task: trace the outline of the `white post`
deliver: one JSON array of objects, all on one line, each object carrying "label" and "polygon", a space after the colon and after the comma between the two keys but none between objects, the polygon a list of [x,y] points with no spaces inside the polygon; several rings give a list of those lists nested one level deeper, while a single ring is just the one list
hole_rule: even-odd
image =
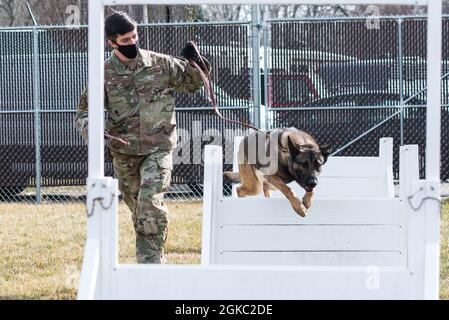
[{"label": "white post", "polygon": [[441,114],[441,70],[442,42],[442,0],[431,0],[428,5],[428,32],[427,55],[427,72],[428,76],[427,103],[427,127],[426,174],[426,180],[433,181],[440,181],[440,156]]},{"label": "white post", "polygon": [[118,263],[118,181],[109,177],[104,179],[108,183],[103,185],[103,199],[101,203],[97,203],[97,205],[101,206],[100,217],[101,224],[100,239],[100,250],[101,254],[100,259],[101,295],[101,299],[110,299],[113,288],[112,273]]},{"label": "white post", "polygon": [[393,138],[381,138],[379,143],[380,145],[379,150],[379,154],[380,160],[384,169],[384,179],[381,180],[382,184],[380,187],[382,197],[394,197],[395,195],[394,189],[393,168]]},{"label": "white post", "polygon": [[[239,172],[238,161],[238,152],[240,144],[244,139],[244,137],[242,136],[236,136],[235,138],[234,136],[233,151],[233,172]],[[237,197],[237,192],[236,187],[237,189],[237,184],[233,184],[232,187],[232,197]]]},{"label": "white post", "polygon": [[79,299],[106,298],[110,292],[112,266],[117,263],[117,224],[116,217],[118,201],[117,182],[110,177],[104,177],[104,9],[102,1],[89,1],[89,25],[88,36],[89,40],[88,55],[89,80],[88,85],[88,103],[89,107],[88,114],[88,171],[86,204],[88,217],[87,222],[87,238],[84,258],[80,281]]},{"label": "white post", "polygon": [[201,260],[201,264],[205,266],[209,265],[212,261],[211,257],[212,243],[212,219],[215,202],[214,201],[214,197],[213,174],[214,170],[213,163],[213,147],[205,146],[204,153],[204,184],[203,188],[204,192],[203,197],[203,209],[202,232],[202,243]]},{"label": "white post", "polygon": [[259,5],[251,5],[251,27],[252,49],[252,85],[253,101],[254,119],[251,119],[256,127],[261,128],[261,120],[262,116],[261,111],[261,99],[260,94],[261,90],[260,71],[260,33],[261,27],[260,14],[260,10]]},{"label": "white post", "polygon": [[88,113],[88,152],[89,156],[88,171],[89,178],[104,178],[104,96],[104,13],[101,1],[89,1],[89,24],[88,37],[89,41],[88,52],[88,71],[89,75],[88,90],[88,104],[89,108]]},{"label": "white post", "polygon": [[89,7],[88,18],[89,22],[88,37],[89,41],[88,52],[88,104],[89,108],[88,113],[88,166],[87,195],[86,204],[88,213],[87,228],[88,241],[93,238],[98,239],[100,260],[97,281],[97,288],[96,292],[101,294],[103,290],[102,288],[101,261],[102,257],[101,230],[101,215],[103,211],[100,205],[94,199],[103,197],[102,188],[104,181],[104,116],[103,112],[104,92],[103,88],[104,72],[104,19],[103,6],[101,1],[89,1]]},{"label": "white post", "polygon": [[216,212],[219,201],[221,201],[223,196],[222,187],[222,156],[222,147],[211,145],[206,145],[204,151],[204,189],[203,212],[202,241],[202,247],[201,264],[207,266],[214,263],[216,258],[215,255],[215,242],[217,218]]},{"label": "white post", "polygon": [[412,183],[419,180],[419,154],[418,145],[406,145],[400,147],[400,199],[403,201],[407,201],[407,197],[412,193],[411,187]]},{"label": "white post", "polygon": [[90,239],[88,238],[85,244],[83,259],[83,263],[78,288],[77,300],[92,300],[96,298],[96,293],[98,289],[99,283],[98,279],[99,271],[99,263],[100,257],[99,240],[94,238]]},{"label": "white post", "polygon": [[88,183],[90,186],[86,201],[87,213],[87,237],[79,287],[79,292],[78,299],[107,298],[110,292],[111,278],[112,269],[117,265],[118,261],[117,247],[118,243],[117,229],[118,225],[117,215],[118,207],[118,185],[117,180],[107,177],[100,179],[95,179],[89,178]]},{"label": "white post", "polygon": [[[359,5],[369,5],[380,4],[384,5],[388,4],[393,5],[426,5],[428,0],[283,0],[282,4],[292,4],[317,5],[321,4],[350,5],[358,4]],[[239,4],[243,3],[258,4],[273,4],[274,0],[198,0],[191,0],[187,3],[192,4]],[[139,5],[148,4],[151,0],[103,0],[103,5]],[[161,4],[184,5],[186,4],[186,0],[152,0],[151,4]]]},{"label": "white post", "polygon": [[400,195],[402,215],[401,216],[401,225],[406,232],[403,235],[403,240],[406,244],[407,251],[404,258],[413,280],[412,290],[416,293],[416,297],[422,299],[424,288],[424,273],[423,269],[424,253],[424,246],[423,217],[421,212],[415,212],[410,206],[408,197],[414,193],[413,189],[419,181],[419,156],[418,145],[406,145],[400,147]]},{"label": "white post", "polygon": [[439,201],[440,195],[440,169],[441,127],[441,79],[442,35],[442,0],[428,0],[428,32],[427,55],[427,74],[428,78],[427,101],[427,115],[426,170],[426,191],[424,196],[429,199],[424,203],[425,225],[425,278],[424,280],[425,288],[424,298],[428,299],[438,299],[439,295],[439,265],[440,205]]}]

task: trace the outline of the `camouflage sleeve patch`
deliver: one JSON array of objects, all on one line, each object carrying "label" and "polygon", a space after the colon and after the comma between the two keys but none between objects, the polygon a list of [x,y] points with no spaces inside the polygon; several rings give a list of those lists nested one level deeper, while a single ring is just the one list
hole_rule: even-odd
[{"label": "camouflage sleeve patch", "polygon": [[83,92],[80,98],[80,99],[75,116],[74,120],[74,124],[75,128],[79,131],[83,140],[87,141],[88,137],[88,96],[87,87]]},{"label": "camouflage sleeve patch", "polygon": [[[75,115],[74,120],[74,124],[75,128],[79,131],[83,140],[87,142],[88,138],[88,91],[87,86],[83,91],[80,98]],[[106,88],[105,87],[104,98],[104,105],[105,107],[108,103]],[[105,126],[106,124],[106,117],[105,119]]]},{"label": "camouflage sleeve patch", "polygon": [[[171,82],[175,90],[175,91],[185,93],[196,93],[202,88],[204,84],[202,79],[198,70],[191,65],[186,59],[178,57],[168,57],[167,61],[169,70],[170,70]],[[204,58],[208,70],[211,70],[211,66],[209,62]]]}]

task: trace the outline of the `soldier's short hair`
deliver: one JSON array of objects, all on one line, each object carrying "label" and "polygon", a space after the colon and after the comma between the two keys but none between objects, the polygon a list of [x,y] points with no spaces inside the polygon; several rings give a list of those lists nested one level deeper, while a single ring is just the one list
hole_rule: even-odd
[{"label": "soldier's short hair", "polygon": [[105,31],[107,38],[112,40],[116,40],[117,35],[122,35],[132,31],[137,27],[137,23],[125,12],[114,11],[111,15],[106,18],[105,23]]}]

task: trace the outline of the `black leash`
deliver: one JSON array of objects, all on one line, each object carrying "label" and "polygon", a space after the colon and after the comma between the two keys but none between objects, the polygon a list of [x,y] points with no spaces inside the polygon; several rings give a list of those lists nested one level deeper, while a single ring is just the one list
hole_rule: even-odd
[{"label": "black leash", "polygon": [[[189,62],[189,63],[197,69],[203,81],[205,86],[205,90],[207,99],[214,109],[214,112],[223,120],[227,122],[236,124],[241,125],[247,128],[252,129],[265,135],[268,139],[272,139],[270,135],[256,127],[249,124],[227,118],[222,115],[219,110],[216,103],[216,98],[215,93],[213,89],[210,71],[207,67],[200,53],[199,49],[194,41],[188,41],[185,47],[192,48],[189,50],[194,51],[187,54],[183,49],[184,53],[183,55]],[[281,150],[285,152],[289,152],[286,148],[282,147],[278,142],[278,146]]]}]

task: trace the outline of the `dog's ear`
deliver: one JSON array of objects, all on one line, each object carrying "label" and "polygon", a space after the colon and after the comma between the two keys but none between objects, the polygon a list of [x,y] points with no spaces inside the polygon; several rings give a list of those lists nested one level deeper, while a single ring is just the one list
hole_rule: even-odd
[{"label": "dog's ear", "polygon": [[321,145],[320,148],[321,154],[322,154],[324,158],[324,162],[325,164],[329,156],[332,151],[332,144],[324,144],[326,145]]},{"label": "dog's ear", "polygon": [[288,136],[288,145],[290,152],[291,156],[294,157],[300,153],[300,148],[293,143],[290,138],[290,136]]}]

